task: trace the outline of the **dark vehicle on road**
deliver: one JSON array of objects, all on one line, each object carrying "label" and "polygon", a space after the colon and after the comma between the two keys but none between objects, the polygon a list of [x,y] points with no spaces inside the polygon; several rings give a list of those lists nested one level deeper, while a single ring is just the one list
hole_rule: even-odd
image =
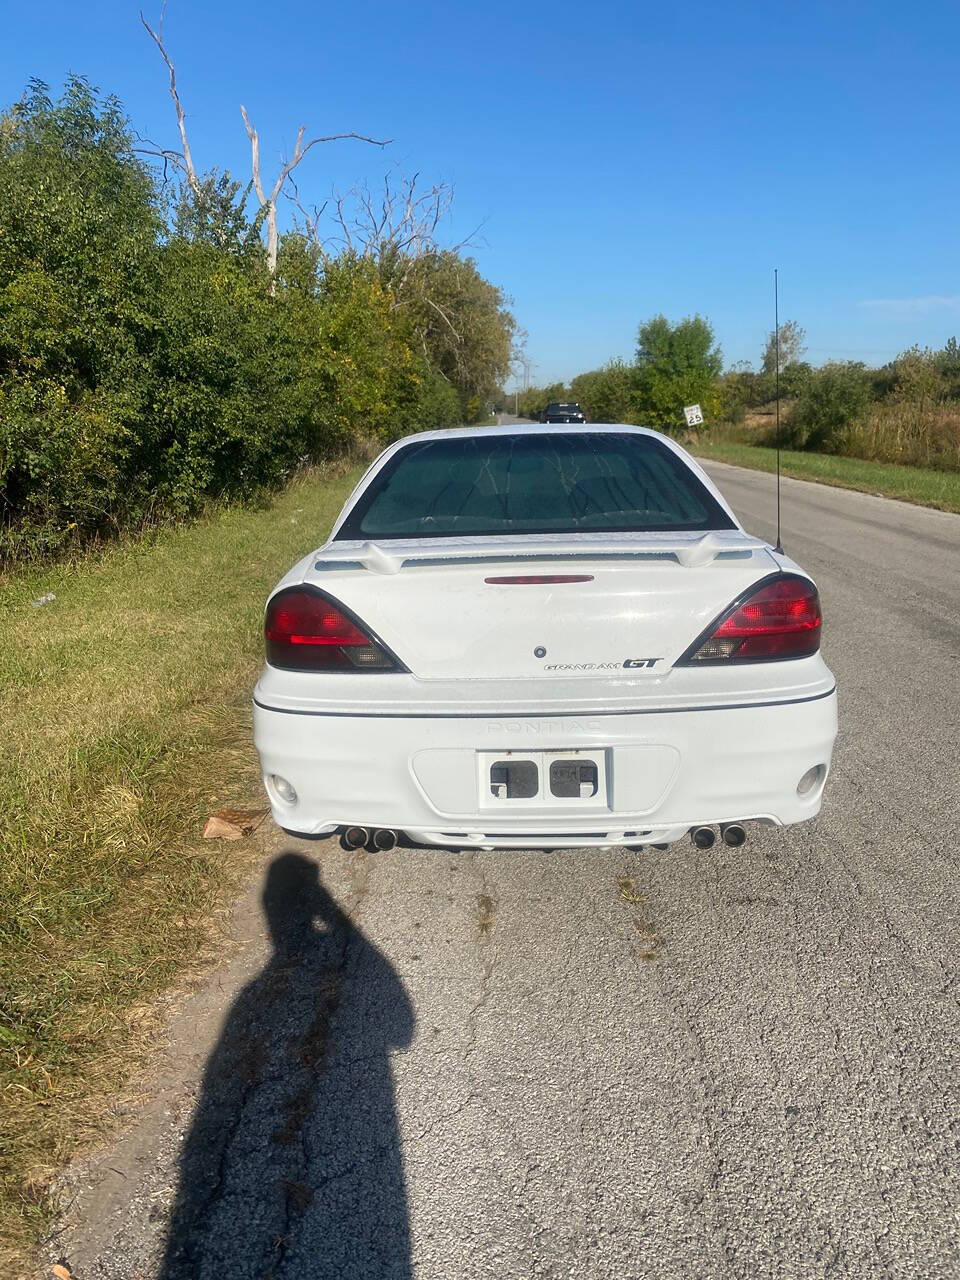
[{"label": "dark vehicle on road", "polygon": [[585,423],[586,418],[579,404],[574,402],[551,402],[547,406],[540,420],[546,423],[579,424]]}]

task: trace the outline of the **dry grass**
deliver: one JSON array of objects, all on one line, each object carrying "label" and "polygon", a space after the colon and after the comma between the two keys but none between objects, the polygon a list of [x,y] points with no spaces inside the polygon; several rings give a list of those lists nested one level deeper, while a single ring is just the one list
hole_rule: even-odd
[{"label": "dry grass", "polygon": [[618,889],[621,900],[627,903],[636,905],[647,902],[647,895],[641,892],[633,875],[625,871],[617,876]]},{"label": "dry grass", "polygon": [[[203,819],[222,805],[261,801],[250,731],[249,697],[260,660],[262,606],[267,591],[292,562],[322,540],[356,476],[342,473],[303,479],[264,509],[231,509],[191,528],[163,531],[59,567],[0,581],[0,724],[0,1056],[0,1270],[22,1254],[45,1220],[50,1176],[76,1143],[99,1130],[111,1095],[122,1085],[153,1024],[148,1001],[209,946],[218,912],[246,867],[247,847],[199,840]],[[39,607],[31,602],[49,593],[57,599]]]},{"label": "dry grass", "polygon": [[[894,393],[873,405],[865,415],[846,429],[839,452],[841,456],[864,460],[953,472],[960,472],[960,406],[954,401],[925,400]],[[713,440],[766,447],[775,444],[775,405],[769,404],[747,412],[741,423],[720,425],[706,438],[707,444]],[[789,442],[791,401],[781,405],[781,421],[784,440]]]},{"label": "dry grass", "polygon": [[843,454],[855,457],[898,464],[960,471],[960,408],[955,403],[926,405],[922,402],[893,396],[877,404],[864,419],[848,428],[844,439]]}]

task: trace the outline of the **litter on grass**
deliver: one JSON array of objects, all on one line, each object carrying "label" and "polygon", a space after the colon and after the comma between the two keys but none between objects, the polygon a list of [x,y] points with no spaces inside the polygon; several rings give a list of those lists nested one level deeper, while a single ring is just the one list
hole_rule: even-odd
[{"label": "litter on grass", "polygon": [[205,839],[239,840],[257,830],[269,812],[269,808],[257,809],[233,809],[225,806],[208,818],[202,833]]}]

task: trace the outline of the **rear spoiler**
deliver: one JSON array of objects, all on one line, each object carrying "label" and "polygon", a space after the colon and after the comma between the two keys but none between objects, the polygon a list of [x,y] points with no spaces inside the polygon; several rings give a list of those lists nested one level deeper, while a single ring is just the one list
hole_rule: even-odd
[{"label": "rear spoiler", "polygon": [[448,541],[441,551],[429,540],[392,546],[372,541],[332,544],[316,552],[316,571],[365,570],[391,576],[405,568],[474,563],[591,560],[641,561],[672,560],[685,567],[699,567],[715,560],[743,560],[768,547],[766,542],[732,530],[732,537],[709,533],[685,539],[672,535],[645,535],[643,545],[638,545],[637,534],[578,537],[543,535],[505,541],[482,551],[466,540]]}]

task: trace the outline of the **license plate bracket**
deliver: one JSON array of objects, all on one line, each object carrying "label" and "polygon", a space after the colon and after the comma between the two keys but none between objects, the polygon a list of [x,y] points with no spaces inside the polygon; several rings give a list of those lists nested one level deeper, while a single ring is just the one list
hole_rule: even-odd
[{"label": "license plate bracket", "polygon": [[513,749],[497,752],[477,752],[479,804],[482,808],[502,809],[529,808],[533,809],[608,808],[608,749],[574,749],[552,751],[524,751]]}]

